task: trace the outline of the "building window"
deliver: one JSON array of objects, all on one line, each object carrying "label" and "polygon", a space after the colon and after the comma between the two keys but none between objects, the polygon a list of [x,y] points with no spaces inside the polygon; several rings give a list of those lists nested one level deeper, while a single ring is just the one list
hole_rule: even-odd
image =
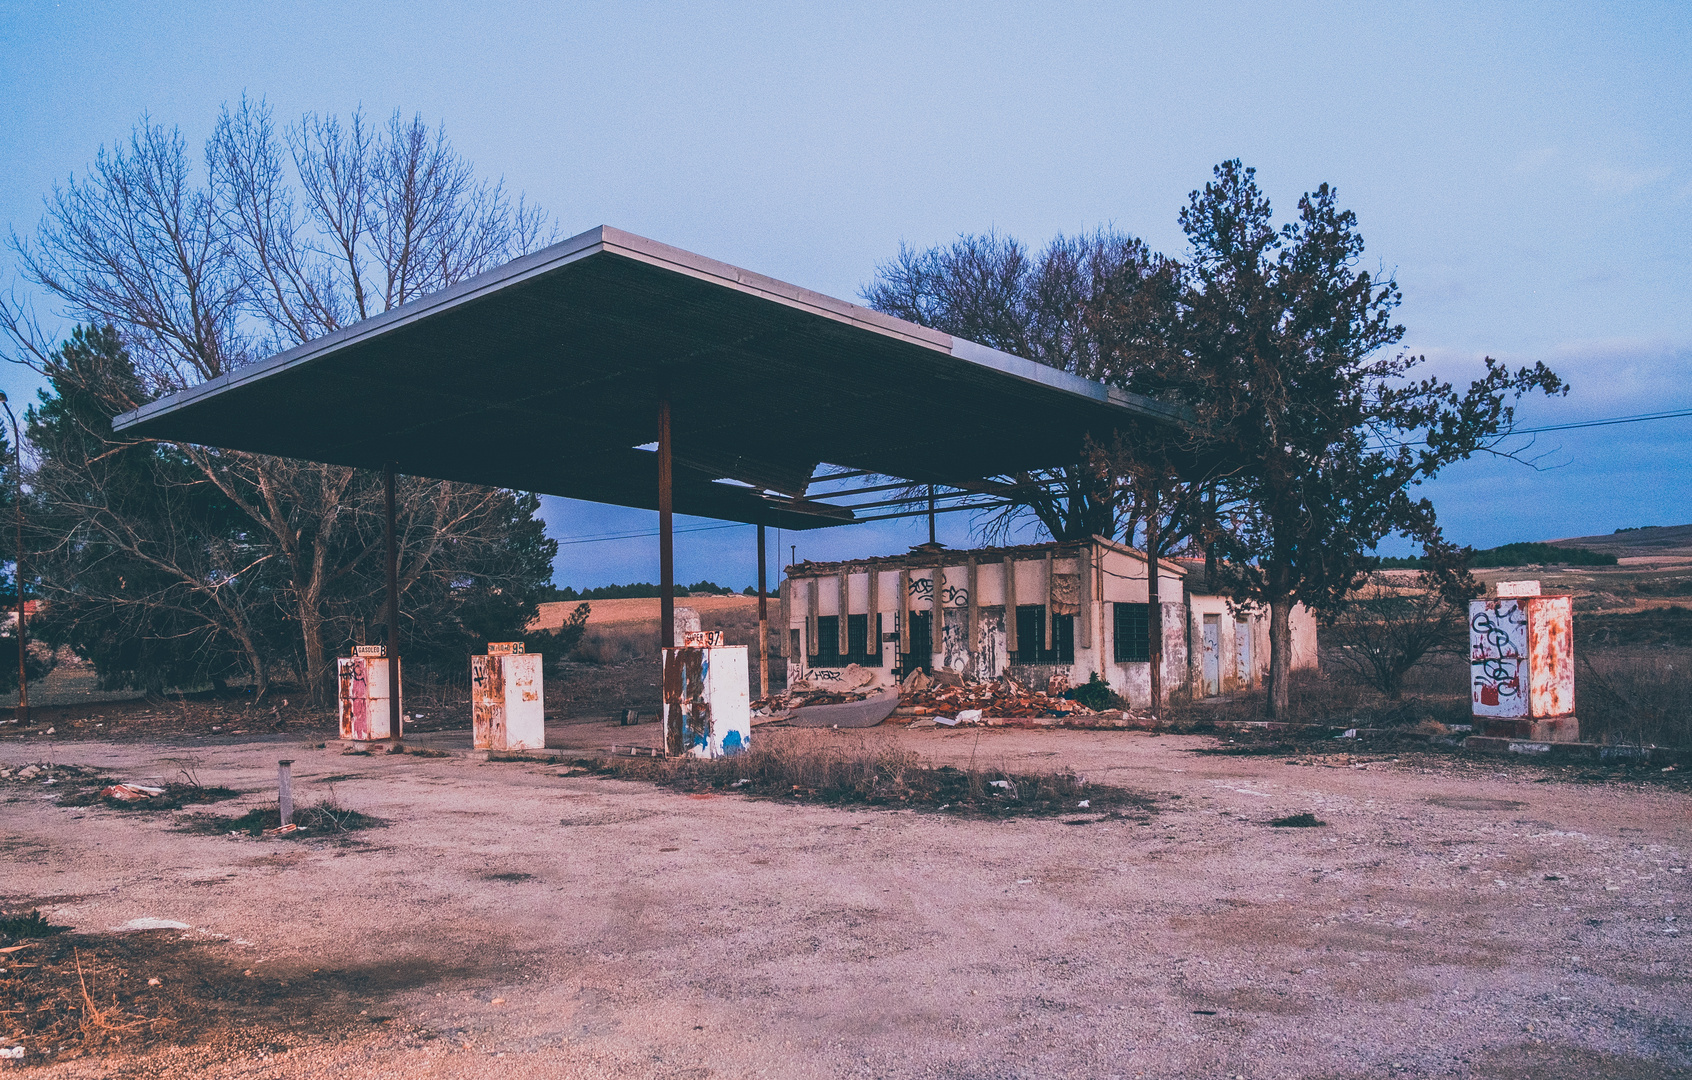
[{"label": "building window", "polygon": [[848,615],[847,629],[848,645],[848,661],[867,667],[879,667],[882,663],[881,634],[881,617],[878,613],[876,617],[876,632],[872,641],[868,632],[868,615]]},{"label": "building window", "polygon": [[845,662],[839,650],[839,635],[838,616],[819,616],[815,618],[817,640],[811,643],[814,649],[810,662],[810,666],[831,667],[844,666]]},{"label": "building window", "polygon": [[1045,605],[1019,605],[1016,611],[1018,648],[1014,660],[1020,664],[1074,663],[1074,638],[1073,615],[1054,615],[1052,622],[1053,648],[1045,649]]},{"label": "building window", "polygon": [[1117,662],[1150,662],[1150,605],[1146,603],[1114,603],[1114,657]]},{"label": "building window", "polygon": [[910,649],[903,657],[902,670],[908,672],[912,670],[928,670],[932,662],[931,611],[912,611],[908,613]]},{"label": "building window", "polygon": [[880,635],[881,616],[877,615],[877,633],[873,642],[868,639],[868,616],[848,614],[847,619],[847,651],[843,655],[839,650],[839,616],[817,616],[816,623],[818,640],[814,643],[815,651],[810,658],[810,667],[836,667],[854,663],[869,667],[880,667],[882,662]]}]

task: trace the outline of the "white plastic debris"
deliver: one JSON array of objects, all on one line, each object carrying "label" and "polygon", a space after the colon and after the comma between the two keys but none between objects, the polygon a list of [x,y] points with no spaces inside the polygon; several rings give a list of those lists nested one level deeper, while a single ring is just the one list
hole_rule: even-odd
[{"label": "white plastic debris", "polygon": [[980,723],[984,715],[984,711],[980,709],[971,709],[960,711],[957,715],[956,722],[961,723]]},{"label": "white plastic debris", "polygon": [[929,718],[935,723],[946,726],[956,726],[958,722],[958,718],[949,718],[944,716],[936,715]]},{"label": "white plastic debris", "polygon": [[191,928],[190,924],[177,921],[152,917],[140,917],[131,920],[120,926],[112,929],[116,931],[131,931],[165,929],[187,930]]},{"label": "white plastic debris", "polygon": [[0,1048],[0,1059],[11,1059],[15,1060],[22,1059],[25,1055],[25,1047],[20,1045],[8,1047]]},{"label": "white plastic debris", "polygon": [[1090,800],[1080,800],[1078,803],[1078,808],[1082,808],[1084,809],[1090,807]]},{"label": "white plastic debris", "polygon": [[990,785],[999,788],[1008,788],[1011,786],[1009,781],[1001,779],[990,781]]}]

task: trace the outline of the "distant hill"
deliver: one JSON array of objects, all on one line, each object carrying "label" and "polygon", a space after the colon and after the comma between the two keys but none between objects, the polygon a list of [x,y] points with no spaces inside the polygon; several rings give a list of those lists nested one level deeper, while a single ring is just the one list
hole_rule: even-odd
[{"label": "distant hill", "polygon": [[1555,546],[1577,547],[1615,555],[1620,558],[1658,556],[1692,556],[1692,524],[1675,526],[1652,526],[1603,535],[1560,539],[1548,541]]},{"label": "distant hill", "polygon": [[[1537,565],[1554,566],[1616,566],[1618,557],[1614,554],[1566,545],[1529,542],[1519,542],[1482,550],[1464,549],[1469,551],[1469,566],[1474,569],[1481,569]],[[1420,557],[1388,558],[1381,559],[1381,566],[1386,569],[1424,569],[1426,564]]]}]

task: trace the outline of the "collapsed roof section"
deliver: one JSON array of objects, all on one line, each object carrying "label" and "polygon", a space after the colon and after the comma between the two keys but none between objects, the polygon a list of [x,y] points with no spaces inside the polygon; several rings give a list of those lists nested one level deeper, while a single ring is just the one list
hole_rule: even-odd
[{"label": "collapsed roof section", "polygon": [[[940,545],[919,545],[904,553],[835,561],[807,561],[791,564],[785,568],[786,576],[794,578],[829,576],[862,570],[927,569],[939,566],[955,567],[970,563],[989,565],[1011,561],[1016,562],[1044,560],[1048,555],[1057,558],[1071,558],[1085,553],[1089,546],[1145,562],[1145,551],[1096,535],[1083,540],[1055,541],[1023,545],[995,546],[970,549],[954,549]],[[1185,577],[1193,571],[1192,561],[1165,557],[1158,560],[1163,572]],[[1202,559],[1197,565],[1202,570]]]},{"label": "collapsed roof section", "polygon": [[122,433],[367,468],[393,463],[405,473],[651,509],[658,501],[658,456],[643,448],[656,438],[659,400],[668,395],[673,417],[674,509],[682,513],[800,530],[850,522],[852,511],[804,497],[818,463],[946,486],[1077,461],[1087,439],[1134,438],[1176,416],[1165,404],[608,227],[599,227],[443,291],[122,415],[113,425]]}]

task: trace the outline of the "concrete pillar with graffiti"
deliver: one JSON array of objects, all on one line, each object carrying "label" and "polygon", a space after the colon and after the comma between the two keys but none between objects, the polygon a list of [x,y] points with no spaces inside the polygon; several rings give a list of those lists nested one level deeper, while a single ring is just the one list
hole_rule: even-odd
[{"label": "concrete pillar with graffiti", "polygon": [[1538,582],[1500,582],[1497,596],[1471,601],[1470,617],[1472,711],[1482,734],[1538,741],[1579,741],[1579,725],[1575,715],[1571,595],[1540,595]]}]

